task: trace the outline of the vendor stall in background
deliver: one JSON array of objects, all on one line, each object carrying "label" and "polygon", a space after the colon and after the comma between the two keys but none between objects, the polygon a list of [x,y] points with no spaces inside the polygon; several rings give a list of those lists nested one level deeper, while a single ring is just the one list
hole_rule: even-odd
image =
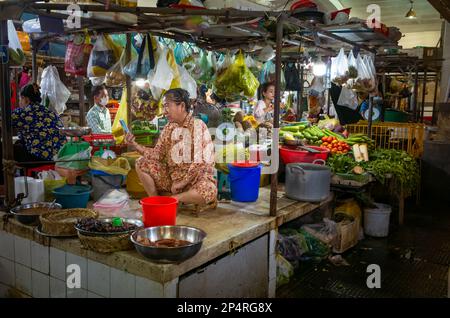
[{"label": "vendor stall in background", "polygon": [[[9,48],[10,62],[0,65],[0,76],[5,195],[1,237],[10,243],[20,241],[35,255],[42,253],[48,261],[43,266],[5,255],[8,265],[19,264],[48,284],[47,290],[33,288],[13,278],[0,282],[23,294],[38,297],[62,296],[143,297],[275,297],[276,288],[288,280],[299,260],[324,259],[331,253],[341,253],[356,245],[362,225],[363,211],[354,198],[364,202],[364,227],[367,235],[386,236],[392,207],[374,202],[376,186],[400,197],[399,222],[403,221],[402,203],[405,196],[415,193],[421,178],[417,159],[421,156],[423,124],[381,122],[383,98],[378,86],[377,53],[383,53],[383,46],[396,47],[399,39],[396,28],[371,29],[360,19],[351,25],[363,29],[378,40],[355,43],[342,35],[351,9],[323,14],[313,2],[294,4],[290,10],[279,12],[248,11],[205,8],[199,1],[184,1],[170,8],[140,8],[110,4],[81,4],[80,27],[74,29],[64,24],[66,4],[27,2],[21,4],[1,3],[0,9],[19,19],[23,10],[39,17],[23,22],[21,27],[32,40],[32,81],[39,82],[49,109],[67,119],[59,131],[66,139],[54,160],[27,170],[27,163],[14,161],[9,67],[21,68],[25,62],[19,46]],[[155,147],[166,125],[173,126],[164,116],[164,107],[178,107],[182,103],[188,109],[192,105],[192,121],[211,133],[214,146],[218,205],[182,205],[166,191],[150,197],[139,160],[145,149]],[[62,41],[66,46],[64,69],[47,65],[38,81],[36,56],[40,48],[49,41]],[[88,273],[80,291],[66,290],[57,257],[83,264]],[[320,223],[298,228],[288,223],[310,213],[320,213]],[[7,47],[12,29],[7,17],[0,14],[0,45]],[[89,277],[103,271],[108,272],[107,285],[93,284]],[[173,98],[173,89],[190,97],[190,101]],[[127,146],[126,130],[132,132],[134,149]],[[381,223],[373,219],[381,213],[386,216]],[[121,21],[109,21],[116,14],[121,16]],[[167,90],[172,99],[163,102]],[[76,110],[66,106],[79,102]]]}]

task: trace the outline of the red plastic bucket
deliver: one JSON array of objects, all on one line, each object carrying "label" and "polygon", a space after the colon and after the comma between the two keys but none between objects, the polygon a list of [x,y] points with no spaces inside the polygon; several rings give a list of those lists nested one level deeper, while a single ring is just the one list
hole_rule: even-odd
[{"label": "red plastic bucket", "polygon": [[313,163],[315,160],[320,159],[326,161],[328,157],[330,150],[324,147],[308,146],[310,148],[320,151],[320,153],[312,153],[305,150],[301,150],[291,149],[284,147],[280,147],[280,156],[284,164],[295,163]]},{"label": "red plastic bucket", "polygon": [[143,222],[145,227],[161,226],[170,225],[176,225],[176,216],[178,204],[178,200],[172,197],[158,196],[148,197],[141,200],[140,203],[143,209]]}]

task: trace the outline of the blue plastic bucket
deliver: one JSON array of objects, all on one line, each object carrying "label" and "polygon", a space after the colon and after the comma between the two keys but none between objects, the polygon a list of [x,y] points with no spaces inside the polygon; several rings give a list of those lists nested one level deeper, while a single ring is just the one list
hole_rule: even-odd
[{"label": "blue plastic bucket", "polygon": [[239,202],[253,202],[257,201],[259,194],[259,190],[261,174],[261,165],[253,167],[236,167],[231,164],[228,164],[229,172],[228,176],[230,185],[231,193],[231,200]]},{"label": "blue plastic bucket", "polygon": [[90,194],[92,190],[91,186],[81,185],[65,185],[65,186],[52,190],[57,203],[61,204],[63,209],[76,208],[86,208],[89,200]]}]

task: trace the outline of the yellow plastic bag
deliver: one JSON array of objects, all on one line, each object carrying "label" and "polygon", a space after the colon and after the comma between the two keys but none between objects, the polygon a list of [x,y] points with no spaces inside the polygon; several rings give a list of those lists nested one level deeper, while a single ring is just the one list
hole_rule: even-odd
[{"label": "yellow plastic bag", "polygon": [[128,117],[127,96],[127,91],[126,87],[124,87],[118,111],[114,120],[112,127],[112,133],[115,139],[117,145],[118,144],[122,144],[124,140],[125,134],[123,129],[120,123],[120,119],[123,119],[128,126]]},{"label": "yellow plastic bag", "polygon": [[349,216],[351,216],[360,221],[362,216],[362,212],[360,207],[358,203],[353,199],[348,199],[341,204],[335,208],[335,214],[338,213],[343,213]]},{"label": "yellow plastic bag", "polygon": [[114,159],[104,159],[97,157],[93,157],[89,163],[89,168],[92,170],[98,170],[113,175],[122,175],[127,176],[131,168],[131,167],[127,159],[121,157]]},{"label": "yellow plastic bag", "polygon": [[60,180],[44,180],[45,201],[48,202],[52,202],[54,199],[53,190],[60,187],[64,186],[66,183],[66,178],[64,178]]}]

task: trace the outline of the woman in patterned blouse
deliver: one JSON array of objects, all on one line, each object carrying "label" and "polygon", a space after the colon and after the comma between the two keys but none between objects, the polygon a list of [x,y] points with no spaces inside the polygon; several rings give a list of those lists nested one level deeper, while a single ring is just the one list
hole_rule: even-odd
[{"label": "woman in patterned blouse", "polygon": [[20,162],[29,161],[51,161],[58,152],[67,139],[60,133],[59,129],[64,127],[58,115],[41,104],[41,98],[39,88],[36,84],[30,84],[23,87],[20,94],[20,99],[19,108],[14,111],[12,115],[12,123],[18,134],[19,140],[14,146],[15,159]]},{"label": "woman in patterned blouse", "polygon": [[144,156],[136,163],[136,169],[140,179],[148,195],[153,196],[164,193],[170,193],[181,202],[187,204],[195,204],[204,208],[215,206],[217,202],[217,187],[214,177],[214,149],[211,137],[205,124],[199,119],[195,119],[190,113],[190,102],[188,92],[182,89],[172,89],[166,92],[163,101],[164,113],[169,122],[164,128],[158,141],[154,148],[147,148],[137,144],[132,134],[127,134],[127,143],[134,146],[138,152]]}]

